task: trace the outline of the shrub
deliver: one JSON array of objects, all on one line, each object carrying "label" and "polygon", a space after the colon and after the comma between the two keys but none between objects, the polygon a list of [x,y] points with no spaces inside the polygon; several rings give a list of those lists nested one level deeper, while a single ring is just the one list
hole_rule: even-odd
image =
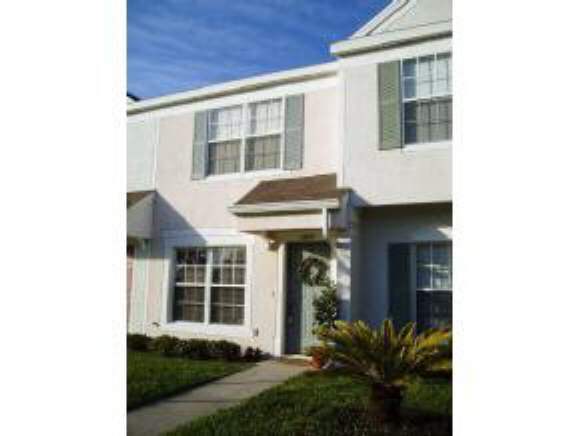
[{"label": "shrub", "polygon": [[255,362],[259,361],[263,358],[263,354],[262,350],[258,347],[255,348],[251,347],[247,347],[244,352],[243,359],[249,362]]},{"label": "shrub", "polygon": [[175,337],[167,335],[162,335],[153,339],[151,343],[151,348],[165,356],[170,357],[175,357],[180,356],[182,344],[183,341]]},{"label": "shrub", "polygon": [[211,358],[210,351],[210,341],[201,339],[190,339],[180,341],[177,347],[179,355],[182,357],[188,358],[196,360],[205,360]]},{"label": "shrub", "polygon": [[397,331],[390,319],[383,321],[381,328],[375,330],[361,321],[351,323],[336,321],[334,329],[324,329],[319,331],[319,337],[322,341],[322,348],[334,362],[341,364],[346,371],[366,381],[371,387],[370,403],[372,412],[382,421],[398,419],[403,391],[415,377],[437,372],[442,373],[452,371],[452,332],[448,329],[431,329],[416,335],[416,324],[409,323]]},{"label": "shrub", "polygon": [[145,335],[141,334],[127,334],[127,349],[135,351],[148,351],[151,342],[151,338]]},{"label": "shrub", "polygon": [[339,302],[336,290],[336,285],[328,281],[318,296],[314,298],[313,302],[315,322],[316,326],[320,328],[334,328],[335,322],[338,318],[338,310]]},{"label": "shrub", "polygon": [[221,359],[232,361],[241,359],[241,347],[237,344],[229,341],[223,340],[218,341],[210,341],[210,353],[211,357]]}]

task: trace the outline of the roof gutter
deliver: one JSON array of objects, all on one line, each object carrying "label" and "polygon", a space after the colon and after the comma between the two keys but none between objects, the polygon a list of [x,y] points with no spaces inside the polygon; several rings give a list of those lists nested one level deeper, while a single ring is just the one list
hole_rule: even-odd
[{"label": "roof gutter", "polygon": [[131,104],[127,109],[127,114],[131,115],[153,110],[190,103],[211,98],[215,98],[245,92],[254,91],[265,88],[274,86],[299,82],[334,76],[338,73],[338,62],[331,62],[325,64],[285,71],[243,79],[205,87],[199,89],[152,99],[142,100]]}]

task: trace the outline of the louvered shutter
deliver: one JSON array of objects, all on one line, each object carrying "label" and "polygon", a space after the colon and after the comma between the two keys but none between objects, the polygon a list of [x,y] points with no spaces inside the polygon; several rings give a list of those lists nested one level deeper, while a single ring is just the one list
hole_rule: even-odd
[{"label": "louvered shutter", "polygon": [[193,148],[192,171],[192,179],[202,179],[206,176],[207,164],[207,160],[208,134],[207,130],[208,120],[208,111],[197,111],[194,116],[194,131]]},{"label": "louvered shutter", "polygon": [[291,170],[301,169],[303,165],[304,145],[304,94],[290,96],[286,98],[285,115],[285,140],[284,163],[284,169]]},{"label": "louvered shutter", "polygon": [[391,61],[393,62],[383,63],[378,65],[378,79],[379,119],[379,150],[385,150],[402,147],[401,117],[401,100],[400,77],[400,61]]},{"label": "louvered shutter", "polygon": [[400,328],[411,320],[411,282],[410,259],[410,245],[402,243],[400,244],[393,244],[389,246],[388,253],[388,267],[389,278],[388,282],[389,286],[388,290],[389,304],[389,313],[388,317],[392,319],[396,328]]}]

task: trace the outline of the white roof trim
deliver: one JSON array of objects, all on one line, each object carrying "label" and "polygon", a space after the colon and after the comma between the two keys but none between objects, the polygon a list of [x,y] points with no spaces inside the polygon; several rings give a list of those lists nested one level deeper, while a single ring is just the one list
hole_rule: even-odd
[{"label": "white roof trim", "polygon": [[315,200],[274,203],[244,204],[236,205],[229,207],[229,211],[235,214],[253,214],[268,213],[291,212],[318,211],[325,209],[335,209],[340,208],[340,201],[337,199],[328,199],[326,200]]},{"label": "white roof trim", "polygon": [[378,27],[387,20],[396,12],[408,3],[411,0],[394,0],[378,14],[353,34],[352,34],[350,38],[357,38],[367,36],[371,34]]},{"label": "white roof trim", "polygon": [[129,115],[172,106],[189,103],[201,100],[261,89],[266,87],[321,78],[336,75],[338,70],[338,61],[323,64],[273,73],[209,86],[193,90],[156,98],[137,101],[126,108]]},{"label": "white roof trim", "polygon": [[344,56],[381,49],[413,41],[448,36],[452,33],[452,21],[445,21],[443,22],[428,24],[411,28],[389,31],[361,38],[349,39],[332,44],[331,49],[331,54],[338,56]]}]

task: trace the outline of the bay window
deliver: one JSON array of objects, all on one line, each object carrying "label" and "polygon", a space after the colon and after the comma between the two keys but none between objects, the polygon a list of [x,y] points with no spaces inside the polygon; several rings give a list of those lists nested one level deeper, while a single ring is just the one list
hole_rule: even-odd
[{"label": "bay window", "polygon": [[244,319],[246,284],[246,256],[245,247],[218,247],[212,248],[198,247],[176,249],[175,258],[173,303],[173,320],[210,324],[243,325]]},{"label": "bay window", "polygon": [[409,144],[444,141],[452,139],[452,78],[451,53],[440,53],[434,55],[424,56],[403,60],[402,65],[403,118],[403,128],[404,144]]}]

